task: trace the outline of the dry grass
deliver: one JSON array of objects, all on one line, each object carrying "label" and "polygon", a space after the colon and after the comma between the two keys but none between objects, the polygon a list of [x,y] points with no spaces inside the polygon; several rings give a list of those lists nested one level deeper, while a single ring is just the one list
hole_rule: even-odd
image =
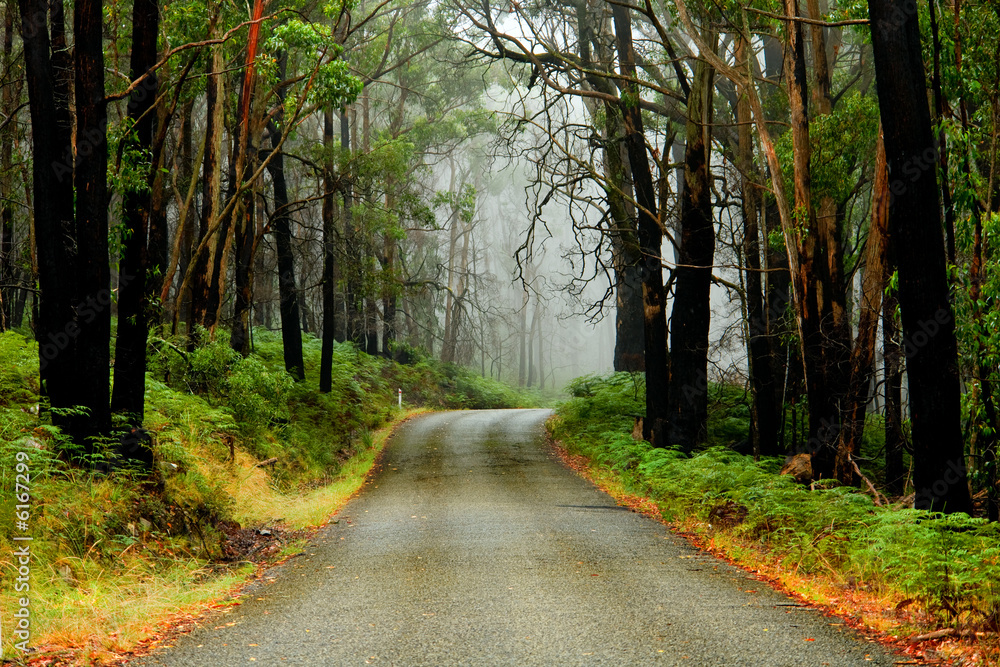
[{"label": "dry grass", "polygon": [[[35,650],[31,664],[96,665],[114,663],[141,643],[147,643],[165,629],[218,606],[258,570],[248,563],[221,571],[184,553],[172,551],[170,544],[157,544],[138,553],[140,545],[126,548],[111,566],[88,558],[62,558],[49,562],[32,562],[31,600],[31,645]],[[422,411],[415,409],[400,416],[395,422],[373,434],[371,444],[345,462],[336,480],[306,492],[288,494],[277,491],[269,482],[267,472],[250,456],[238,451],[235,463],[221,462],[194,438],[185,442],[194,463],[208,480],[220,483],[232,499],[236,519],[248,526],[278,521],[291,529],[307,529],[325,524],[363,485],[395,425]],[[17,593],[0,593],[0,609],[16,609]],[[302,543],[293,543],[278,555],[279,559],[301,550]],[[5,643],[11,636],[10,615],[3,615]],[[106,491],[103,483],[92,491],[100,498]],[[0,559],[0,568],[9,572],[12,562]]]},{"label": "dry grass", "polygon": [[201,584],[192,584],[208,572],[199,569],[190,561],[181,561],[154,573],[137,557],[129,569],[120,574],[101,572],[76,586],[56,581],[45,582],[32,591],[32,641],[37,653],[67,664],[103,664],[153,635],[158,621],[198,612],[231,590],[254,570],[247,565],[219,575],[206,576]]}]

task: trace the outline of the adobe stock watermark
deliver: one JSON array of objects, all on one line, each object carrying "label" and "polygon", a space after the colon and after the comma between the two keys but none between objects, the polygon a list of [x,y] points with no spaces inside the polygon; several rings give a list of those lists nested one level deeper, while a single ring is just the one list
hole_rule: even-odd
[{"label": "adobe stock watermark", "polygon": [[[110,306],[113,300],[113,290],[105,289],[77,304],[74,308],[78,319],[66,322],[61,330],[49,333],[46,341],[39,341],[39,365],[40,371],[45,369],[50,362],[70,347],[71,343],[80,335],[81,329],[78,322],[82,320],[84,324],[90,324],[106,309]],[[119,288],[124,286],[134,279],[134,276],[121,275],[119,279]]]},{"label": "adobe stock watermark", "polygon": [[968,471],[964,460],[949,460],[944,471],[936,481],[928,488],[921,489],[914,494],[914,509],[931,510],[935,508],[935,501],[945,497],[949,490],[955,485],[965,480]]},{"label": "adobe stock watermark", "polygon": [[924,347],[940,332],[941,326],[951,321],[952,317],[951,313],[948,309],[942,308],[935,313],[934,319],[921,321],[917,324],[920,330],[913,333],[911,337],[904,336],[902,344],[905,359],[911,359]]},{"label": "adobe stock watermark", "polygon": [[886,18],[878,21],[877,27],[884,37],[890,32],[898,29],[903,26],[908,19],[917,15],[918,11],[918,5],[916,0],[905,0],[900,3],[893,3],[891,14]]},{"label": "adobe stock watermark", "polygon": [[23,14],[21,22],[21,33],[23,41],[29,41],[43,31],[48,31],[48,16],[46,11],[40,11],[29,14]]},{"label": "adobe stock watermark", "polygon": [[895,177],[891,173],[888,188],[890,196],[890,207],[897,197],[906,194],[908,190],[908,184],[916,183],[924,172],[937,166],[941,156],[941,144],[936,138],[933,143],[922,151],[923,152],[906,160],[900,168],[901,176]]},{"label": "adobe stock watermark", "polygon": [[[17,533],[12,537],[16,548],[11,551],[11,563],[16,575],[13,590],[18,597],[14,598],[13,624],[14,648],[23,653],[27,652],[31,634],[30,585],[31,565],[31,554],[30,543],[33,539],[30,533],[31,505],[31,461],[29,452],[21,450],[16,453],[14,498],[16,502],[14,514],[14,527]],[[0,660],[3,660],[3,639],[0,635]]]},{"label": "adobe stock watermark", "polygon": [[703,371],[699,371],[694,382],[685,384],[682,391],[685,401],[688,407],[694,406],[698,398],[707,396],[709,386],[707,374]]},{"label": "adobe stock watermark", "polygon": [[108,120],[103,118],[99,127],[91,128],[82,134],[77,136],[75,155],[72,146],[67,146],[61,159],[50,163],[56,177],[62,183],[67,176],[72,177],[75,168],[80,166],[85,158],[89,157],[100,146],[107,143],[107,132]]}]

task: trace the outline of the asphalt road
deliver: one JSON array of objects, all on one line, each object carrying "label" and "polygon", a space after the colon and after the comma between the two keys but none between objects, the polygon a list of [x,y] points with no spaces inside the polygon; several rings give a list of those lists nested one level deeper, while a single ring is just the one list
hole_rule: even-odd
[{"label": "asphalt road", "polygon": [[305,554],[274,570],[245,593],[242,606],[204,620],[201,627],[135,665],[623,665],[750,666],[891,665],[897,660],[878,645],[857,638],[835,619],[802,607],[743,572],[698,551],[654,521],[616,506],[613,500],[565,468],[544,444],[542,426],[547,410],[434,413],[409,421],[397,431],[373,480],[307,548]]}]

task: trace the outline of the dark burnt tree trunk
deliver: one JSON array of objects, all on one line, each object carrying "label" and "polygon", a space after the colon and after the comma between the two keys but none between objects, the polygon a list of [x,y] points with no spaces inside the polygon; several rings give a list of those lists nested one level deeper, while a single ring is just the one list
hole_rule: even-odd
[{"label": "dark burnt tree trunk", "polygon": [[[147,255],[151,191],[125,192],[123,225],[126,235],[119,270],[118,316],[113,389],[111,401],[111,411],[127,414],[130,424],[137,427],[142,426],[144,415],[144,395],[146,364],[146,349],[149,330],[149,306],[146,282],[149,278]],[[133,81],[145,75],[156,62],[159,15],[157,0],[136,0],[133,7],[132,47],[130,73]],[[137,149],[148,153],[152,148],[154,117],[152,109],[157,93],[157,78],[151,71],[130,95],[127,114],[133,122],[134,144]]]},{"label": "dark burnt tree trunk", "polygon": [[905,344],[912,434],[915,507],[946,512],[971,512],[972,506],[968,484],[961,427],[960,391],[954,316],[950,303],[936,170],[913,168],[913,161],[935,153],[922,59],[918,15],[900,10],[899,4],[890,0],[868,0],[876,77],[892,198],[889,214],[889,235],[898,269],[902,331]]},{"label": "dark burnt tree trunk", "polygon": [[[147,277],[147,298],[151,307],[162,291],[170,257],[170,243],[167,217],[168,199],[171,191],[166,182],[166,174],[163,167],[166,153],[164,147],[174,106],[169,112],[162,103],[157,110],[157,135],[154,139],[152,158],[153,171],[151,184],[148,225],[147,262],[150,271]],[[161,304],[148,313],[149,325],[154,327],[166,318]]]},{"label": "dark burnt tree trunk", "polygon": [[683,193],[681,199],[681,230],[671,318],[671,341],[668,445],[678,445],[689,453],[706,435],[708,383],[707,373],[710,315],[710,293],[715,242],[710,169],[712,106],[714,70],[703,60],[696,63],[687,103],[686,143]]},{"label": "dark burnt tree trunk", "polygon": [[611,226],[612,258],[615,276],[616,320],[616,335],[614,357],[614,370],[619,371],[644,371],[643,303],[642,290],[642,255],[637,235],[635,210],[628,200],[632,195],[632,185],[627,160],[623,153],[624,128],[620,109],[611,104],[605,104],[605,116],[606,120],[604,153],[608,183],[606,190]]},{"label": "dark burnt tree trunk", "polygon": [[539,390],[545,390],[546,379],[543,352],[543,343],[544,339],[543,332],[543,323],[540,319],[537,330],[538,334],[538,351],[537,355],[538,359],[538,368]]},{"label": "dark burnt tree trunk", "polygon": [[[253,260],[257,245],[257,240],[255,216],[256,208],[253,195],[255,189],[251,186],[241,198],[242,203],[237,205],[235,213],[237,217],[233,231],[234,243],[234,307],[231,334],[231,347],[245,357],[250,354],[251,334],[250,312],[253,301]],[[256,145],[247,147],[256,154]]]},{"label": "dark burnt tree trunk", "polygon": [[329,392],[332,387],[332,358],[336,332],[335,266],[336,234],[334,207],[335,187],[333,169],[333,111],[327,108],[324,113],[324,139],[323,143],[325,152],[324,169],[324,195],[322,205],[323,234],[322,327],[321,355],[319,388],[321,392]]},{"label": "dark burnt tree trunk", "polygon": [[[638,104],[628,102],[628,98],[638,99],[639,92],[635,83],[625,83],[622,108],[625,128],[625,138],[638,208],[638,236],[643,259],[644,349],[646,377],[646,414],[643,423],[643,437],[655,446],[666,446],[666,425],[668,414],[669,374],[665,309],[665,295],[661,257],[662,231],[658,217],[657,202],[646,147],[643,122]],[[634,80],[636,73],[629,10],[623,6],[612,5],[621,73]]]},{"label": "dark burnt tree trunk", "polygon": [[[343,204],[342,208],[345,252],[348,260],[346,269],[345,292],[347,339],[355,344],[360,349],[366,349],[363,313],[363,296],[361,292],[361,274],[362,252],[359,246],[361,239],[355,228],[353,217],[353,207],[354,197],[353,184],[349,169],[345,169],[340,175]],[[345,164],[350,160],[351,139],[349,111],[346,107],[341,110],[340,121],[340,130],[341,148],[344,154],[343,160]]]},{"label": "dark burnt tree trunk", "polygon": [[538,320],[539,310],[538,301],[536,300],[532,315],[530,326],[528,333],[527,354],[528,370],[526,386],[530,387],[534,386],[536,378],[537,371],[535,363],[535,349],[534,344],[535,334],[538,324]]},{"label": "dark burnt tree trunk", "polygon": [[[15,320],[16,300],[20,296],[13,286],[18,278],[18,272],[15,267],[14,246],[14,223],[13,206],[14,172],[12,168],[12,153],[17,125],[9,121],[0,133],[0,331],[20,325],[20,319]],[[10,72],[12,67],[14,20],[14,4],[7,1],[4,13],[4,26],[2,60],[4,72]],[[8,82],[2,89],[2,110],[4,117],[9,119],[15,112],[16,97],[13,82]]]},{"label": "dark burnt tree trunk", "polygon": [[73,177],[76,201],[76,238],[78,258],[74,280],[76,304],[82,304],[93,298],[101,308],[75,307],[78,325],[77,352],[80,376],[74,379],[82,402],[89,410],[81,435],[92,436],[109,432],[111,423],[109,378],[111,318],[110,303],[102,306],[105,296],[110,302],[110,278],[108,232],[107,145],[106,131],[107,121],[104,80],[103,9],[101,0],[76,0],[74,7],[74,82],[76,121],[76,162]]},{"label": "dark burnt tree trunk", "polygon": [[[743,232],[743,254],[746,267],[745,276],[748,362],[751,391],[751,444],[755,456],[770,456],[778,454],[779,419],[780,413],[772,357],[771,340],[768,335],[761,257],[760,234],[761,189],[754,179],[752,121],[749,101],[743,96],[738,100],[736,112],[738,124],[738,160],[741,177]],[[739,40],[737,61],[746,63],[751,50],[744,40]]]},{"label": "dark burnt tree trunk", "polygon": [[[903,459],[905,440],[902,425],[902,354],[899,341],[899,330],[896,313],[898,303],[894,293],[890,293],[883,300],[882,318],[883,332],[883,356],[885,407],[884,434],[885,440],[885,484],[890,493],[902,496],[905,492],[907,473]],[[891,273],[891,269],[887,269],[887,275]]]},{"label": "dark burnt tree trunk", "polygon": [[[769,363],[773,380],[773,403],[779,430],[776,454],[781,454],[787,450],[784,434],[784,404],[787,399],[786,377],[801,374],[801,359],[798,355],[799,349],[788,344],[789,333],[796,329],[790,315],[790,305],[792,301],[790,272],[787,254],[782,247],[774,248],[769,245],[765,254],[767,271],[764,275],[765,291],[765,308],[764,319],[770,357]],[[777,204],[771,199],[764,204],[763,214],[766,236],[782,232]]]},{"label": "dark burnt tree trunk", "polygon": [[365,327],[365,350],[367,354],[374,356],[379,355],[379,344],[378,329],[379,317],[377,301],[375,298],[365,298],[365,305],[364,317]]},{"label": "dark burnt tree trunk", "polygon": [[[603,143],[602,148],[605,182],[604,186],[614,278],[616,335],[613,366],[615,371],[640,372],[644,370],[643,305],[642,288],[642,255],[637,235],[635,207],[630,200],[633,190],[625,144],[625,132],[622,111],[618,104],[605,100],[603,104]],[[616,97],[618,92],[612,80],[599,74],[602,67],[613,58],[612,47],[605,33],[599,38],[595,29],[595,13],[584,3],[578,3],[576,10],[580,57],[587,71],[587,80],[594,89],[611,97]],[[606,8],[600,7],[599,12],[603,13]]]},{"label": "dark burnt tree trunk", "polygon": [[[55,59],[49,50],[58,44],[61,28],[54,19],[51,26],[54,38],[50,43],[47,18],[49,3],[45,0],[19,0],[26,77],[32,126],[48,130],[32,133],[32,177],[39,293],[37,301],[36,336],[39,343],[39,365],[42,392],[53,408],[67,408],[81,403],[78,385],[79,369],[77,349],[79,327],[74,307],[77,282],[72,177],[73,161],[68,110],[68,81],[55,75]],[[55,410],[52,414],[52,422],[71,433],[84,432],[75,419]],[[62,2],[53,2],[53,12],[62,21]]]},{"label": "dark burnt tree trunk", "polygon": [[[268,165],[274,188],[274,211],[271,225],[275,239],[279,285],[279,301],[285,369],[298,380],[304,380],[304,368],[297,287],[288,208],[289,201],[285,177],[283,156],[280,151],[272,157]],[[272,150],[277,150],[280,135],[280,131],[275,123],[271,122],[268,128]],[[324,333],[326,328],[324,321]]]}]

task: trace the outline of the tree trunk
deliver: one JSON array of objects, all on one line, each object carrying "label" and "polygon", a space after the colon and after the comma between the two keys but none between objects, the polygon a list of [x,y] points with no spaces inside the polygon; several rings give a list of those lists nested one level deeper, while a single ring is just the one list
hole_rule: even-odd
[{"label": "tree trunk", "polygon": [[681,201],[681,238],[675,277],[675,288],[671,322],[671,364],[668,445],[678,445],[688,453],[706,437],[708,381],[707,374],[710,316],[710,293],[715,240],[712,206],[710,160],[713,87],[714,70],[703,60],[697,60],[687,104],[685,167],[685,184]]},{"label": "tree trunk", "polygon": [[[73,182],[76,196],[76,236],[78,259],[74,281],[77,304],[106,295],[110,298],[110,270],[109,266],[106,111],[104,78],[103,23],[102,0],[76,0],[74,4],[74,82],[76,121],[76,158]],[[74,378],[81,401],[89,410],[84,431],[89,437],[107,433],[111,425],[109,378],[110,357],[111,307],[96,308],[92,320],[85,310],[77,307],[78,328],[77,349],[80,377]]]},{"label": "tree trunk", "polygon": [[[194,101],[186,101],[181,111],[182,120],[180,144],[179,173],[178,182],[181,188],[174,193],[178,199],[177,203],[179,220],[174,244],[179,243],[177,255],[177,269],[182,281],[187,272],[195,238],[191,212],[191,198],[180,199],[184,193],[191,191],[192,181],[196,180],[192,138],[193,126],[191,116],[193,112]],[[178,321],[178,314],[182,314],[190,326],[190,311],[191,303],[190,296],[179,295],[176,305],[173,320]],[[162,302],[166,304],[170,282],[174,281],[171,273],[161,289]],[[172,272],[175,265],[172,253],[167,272]]]},{"label": "tree trunk", "polygon": [[[834,474],[836,451],[841,424],[841,408],[846,393],[849,374],[850,330],[845,307],[846,295],[839,267],[841,260],[836,229],[837,217],[821,207],[822,221],[817,218],[812,201],[810,166],[811,153],[806,68],[801,22],[793,22],[790,28],[787,55],[788,84],[794,158],[795,220],[789,219],[786,224],[796,223],[799,228],[794,234],[797,271],[793,272],[796,289],[800,337],[809,407],[809,437],[806,447],[812,458],[813,470],[817,477],[829,477]],[[798,15],[797,0],[785,0],[788,15]]]},{"label": "tree trunk", "polygon": [[[646,414],[643,423],[643,437],[655,446],[667,446],[665,429],[668,412],[669,378],[665,309],[665,294],[662,271],[661,251],[662,235],[656,201],[656,196],[646,149],[642,117],[638,104],[628,104],[626,99],[623,106],[626,142],[638,207],[638,235],[643,258],[644,350],[646,377]],[[636,73],[629,9],[619,5],[612,5],[621,75],[635,79]],[[638,98],[638,89],[634,83],[624,83],[625,92],[634,100]]]},{"label": "tree trunk", "polygon": [[345,170],[340,174],[343,200],[343,223],[346,255],[348,259],[345,296],[347,335],[347,339],[354,343],[360,350],[367,346],[364,334],[363,305],[363,296],[361,292],[361,271],[363,255],[360,245],[361,239],[353,219],[353,211],[354,195],[352,177],[347,166],[351,153],[351,128],[348,108],[342,108],[340,118],[340,131],[341,147],[344,154]]},{"label": "tree trunk", "polygon": [[[147,246],[151,197],[150,190],[124,193],[124,225],[126,237],[120,262],[118,308],[118,324],[115,354],[114,378],[111,410],[126,414],[132,426],[139,427],[143,424],[147,341],[149,332],[149,303],[147,299]],[[156,62],[159,15],[157,0],[135,0],[132,16],[133,25],[130,75],[133,80],[145,75]],[[136,149],[147,152],[152,149],[154,117],[152,110],[157,94],[158,85],[155,73],[150,73],[129,97],[128,115],[134,122],[134,140]],[[157,171],[154,166],[149,178]]]},{"label": "tree trunk", "polygon": [[889,200],[888,175],[886,166],[884,144],[880,137],[877,150],[872,198],[872,218],[866,243],[858,331],[851,357],[851,376],[843,411],[843,426],[840,434],[841,442],[837,450],[835,477],[845,484],[855,483],[853,456],[860,448],[864,431],[867,406],[875,353],[875,346],[883,292],[886,281],[885,263]]},{"label": "tree trunk", "polygon": [[[301,331],[299,321],[300,317],[292,241],[288,211],[288,196],[284,170],[283,156],[279,151],[271,160],[268,165],[274,189],[274,211],[272,219],[272,227],[275,239],[279,285],[279,305],[281,320],[283,350],[285,369],[299,381],[304,380],[304,367]],[[280,131],[275,123],[270,122],[268,128],[272,150],[278,150]],[[325,308],[324,303],[324,335],[326,329]]]},{"label": "tree trunk", "polygon": [[[167,186],[164,165],[166,153],[164,149],[168,128],[174,107],[168,111],[165,104],[159,104],[157,111],[157,136],[154,140],[152,154],[152,167],[148,227],[147,264],[150,272],[147,278],[147,301],[152,307],[162,290],[170,256],[169,227],[167,217],[168,200],[170,193]],[[166,318],[161,304],[147,315],[151,326],[156,326]]]},{"label": "tree trunk", "polygon": [[[602,153],[605,179],[604,188],[608,209],[608,221],[614,277],[616,334],[613,366],[615,371],[644,372],[643,304],[642,289],[642,254],[637,236],[635,207],[630,200],[634,193],[625,148],[625,132],[622,112],[617,104],[605,100],[602,107],[595,103],[588,105],[593,123],[603,122]],[[613,81],[598,74],[613,58],[611,42],[613,35],[608,34],[607,28],[595,29],[595,25],[606,25],[603,20],[604,6],[595,12],[585,3],[577,3],[576,12],[580,58],[585,68],[587,80],[594,89],[610,96],[616,96],[618,92]],[[604,113],[601,119],[596,111],[602,108]],[[596,61],[593,53],[596,49]]]},{"label": "tree trunk", "polygon": [[889,214],[889,234],[899,272],[899,296],[906,353],[913,444],[915,501],[916,508],[948,512],[971,512],[972,506],[968,484],[960,423],[961,415],[955,322],[949,296],[936,170],[914,168],[914,160],[935,153],[926,93],[917,13],[906,13],[892,0],[869,0],[876,79],[892,195]]},{"label": "tree trunk", "polygon": [[[397,243],[393,233],[389,232],[383,235],[383,293],[382,297],[383,321],[382,355],[387,358],[392,358],[397,338],[397,305],[396,270],[396,249]],[[389,190],[386,195],[386,209],[393,212],[396,208],[394,196]],[[393,184],[391,181],[387,187],[392,188]]]},{"label": "tree trunk", "polygon": [[[223,84],[222,73],[223,64],[221,51],[216,47],[212,51],[208,66],[206,90],[206,122],[204,155],[202,169],[202,200],[199,235],[197,241],[199,247],[206,242],[209,232],[219,213],[221,193],[220,175],[220,160],[224,110]],[[211,275],[209,270],[215,266],[214,253],[217,245],[208,240],[206,245],[191,258],[194,264],[190,291],[191,309],[188,325],[188,333],[194,344],[193,329],[195,325],[207,326],[209,321]]]},{"label": "tree trunk", "polygon": [[[234,135],[233,150],[230,157],[230,197],[240,198],[233,206],[233,240],[235,248],[234,288],[235,286],[233,321],[231,331],[231,347],[244,356],[249,354],[252,333],[250,329],[250,312],[253,300],[253,261],[258,239],[255,221],[256,203],[256,183],[252,184],[241,195],[240,190],[248,173],[253,173],[258,159],[260,128],[262,113],[257,109],[252,109],[256,119],[250,117],[255,88],[255,68],[260,29],[260,21],[263,11],[263,0],[254,0],[247,44],[247,51],[240,93],[239,108]],[[219,280],[219,309],[225,290],[225,268],[216,273]]]},{"label": "tree trunk", "polygon": [[522,306],[520,312],[519,343],[518,387],[524,387],[527,379],[527,313],[529,298],[529,293],[527,287],[524,287],[523,292]]},{"label": "tree trunk", "polygon": [[526,386],[530,387],[534,386],[537,372],[535,363],[534,344],[535,333],[537,328],[538,322],[539,306],[536,298],[535,306],[533,310],[530,328],[528,334],[527,359],[528,367],[527,382]]},{"label": "tree trunk", "polygon": [[[883,332],[883,362],[885,381],[885,480],[886,488],[895,495],[904,495],[907,473],[903,460],[905,441],[902,425],[902,354],[898,339],[899,330],[896,320],[897,301],[894,294],[890,294],[884,299],[882,312]],[[887,268],[886,275],[891,275],[891,269]]]},{"label": "tree trunk", "polygon": [[[14,287],[16,276],[14,250],[14,220],[13,207],[14,173],[12,167],[12,154],[16,130],[16,124],[10,121],[0,133],[0,331],[17,326],[20,322],[14,322],[15,300],[18,296]],[[12,72],[13,37],[14,29],[14,3],[8,1],[5,6],[2,60],[4,73]],[[10,119],[15,112],[15,98],[13,82],[8,82],[2,89],[2,111],[5,118]]]},{"label": "tree trunk", "polygon": [[[251,187],[239,198],[243,201],[235,206],[234,249],[235,260],[234,275],[234,306],[231,333],[231,347],[242,355],[247,356],[250,352],[251,335],[250,324],[250,312],[253,302],[252,288],[253,284],[253,259],[257,248],[255,192],[257,188]],[[256,155],[257,147],[251,144],[248,148]]]},{"label": "tree trunk", "polygon": [[[751,126],[752,120],[749,102],[743,94],[737,105],[739,167],[741,175],[742,209],[744,226],[743,251],[745,265],[748,367],[751,390],[751,443],[755,457],[778,455],[779,416],[780,411],[776,392],[771,343],[768,333],[761,267],[760,224],[761,197],[758,184],[751,178],[757,175],[753,162],[754,149]],[[748,62],[751,50],[745,40],[737,41],[737,61],[743,63]]]},{"label": "tree trunk", "polygon": [[642,256],[636,232],[635,210],[628,200],[632,195],[632,185],[627,162],[623,155],[622,146],[624,131],[620,109],[609,103],[604,105],[605,117],[605,172],[608,182],[606,190],[611,226],[612,258],[615,274],[616,320],[616,338],[614,356],[614,369],[618,371],[641,372],[644,368],[643,310],[642,283]]},{"label": "tree trunk", "polygon": [[[68,117],[68,89],[65,77],[55,77],[55,57],[50,57],[50,43],[46,20],[49,3],[45,0],[19,0],[26,77],[32,127],[49,129],[31,133],[32,194],[39,292],[37,300],[36,337],[39,343],[39,367],[42,392],[52,408],[68,408],[79,404],[80,357],[77,353],[79,327],[74,307],[77,281],[72,178],[73,158]],[[71,435],[86,432],[78,420],[59,412],[52,412],[52,421]],[[52,2],[52,12],[62,19],[62,2]],[[60,27],[52,21],[53,47],[57,44]],[[91,296],[91,300],[104,296],[108,301],[98,308],[106,308],[110,301],[110,292]],[[96,308],[92,306],[86,311],[97,317]]]},{"label": "tree trunk", "polygon": [[335,190],[332,155],[333,147],[333,111],[327,108],[324,112],[324,137],[323,144],[325,153],[324,166],[324,195],[322,205],[323,234],[322,327],[321,356],[319,390],[327,394],[332,389],[332,359],[336,325],[335,274],[335,252],[336,234],[334,204]]},{"label": "tree trunk", "polygon": [[545,377],[545,369],[543,361],[543,341],[542,320],[539,320],[538,329],[538,367],[539,389],[544,391],[546,382]]}]

